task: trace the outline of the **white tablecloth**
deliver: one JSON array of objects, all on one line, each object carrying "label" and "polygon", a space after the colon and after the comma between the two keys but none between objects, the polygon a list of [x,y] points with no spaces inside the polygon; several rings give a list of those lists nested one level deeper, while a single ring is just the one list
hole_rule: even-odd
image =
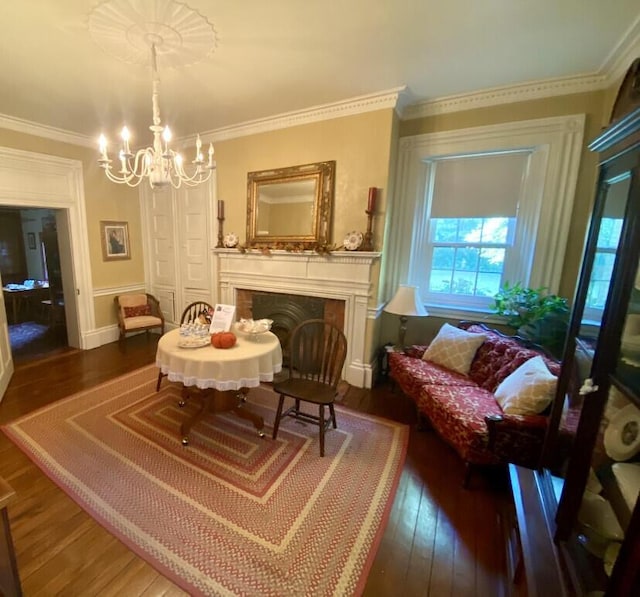
[{"label": "white tablecloth", "polygon": [[282,352],[278,338],[271,332],[260,334],[254,338],[238,334],[236,345],[229,349],[218,349],[209,344],[199,348],[182,348],[177,345],[180,339],[179,330],[175,329],[163,335],[159,340],[156,356],[156,364],[170,381],[179,382],[186,386],[195,386],[202,389],[213,388],[221,391],[234,390],[259,386],[260,382],[268,382],[273,381],[274,374],[280,372],[282,367]]}]

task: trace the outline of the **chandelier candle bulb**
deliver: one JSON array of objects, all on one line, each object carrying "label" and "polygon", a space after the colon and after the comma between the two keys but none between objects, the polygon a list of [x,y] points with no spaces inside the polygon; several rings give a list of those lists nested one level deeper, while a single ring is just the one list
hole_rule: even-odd
[{"label": "chandelier candle bulb", "polygon": [[376,197],[377,191],[376,187],[370,187],[369,189],[368,202],[367,211],[370,212],[374,212],[375,210]]},{"label": "chandelier candle bulb", "polygon": [[101,154],[101,160],[106,161],[108,161],[107,148],[107,142],[106,138],[104,134],[101,134],[99,138],[99,150]]},{"label": "chandelier candle bulb", "polygon": [[127,128],[128,127],[124,126],[121,132],[121,136],[123,140],[123,152],[125,156],[130,154],[129,141],[130,137],[130,133]]}]

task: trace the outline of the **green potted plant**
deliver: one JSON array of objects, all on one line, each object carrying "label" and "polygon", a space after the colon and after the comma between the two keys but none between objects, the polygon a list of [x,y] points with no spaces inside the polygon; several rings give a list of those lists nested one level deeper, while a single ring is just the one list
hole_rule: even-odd
[{"label": "green potted plant", "polygon": [[545,348],[555,356],[560,358],[563,349],[569,320],[569,308],[567,299],[553,294],[549,294],[546,288],[527,288],[518,282],[512,285],[506,282],[495,296],[490,308],[496,313],[505,317],[505,323],[519,336],[527,339]]}]

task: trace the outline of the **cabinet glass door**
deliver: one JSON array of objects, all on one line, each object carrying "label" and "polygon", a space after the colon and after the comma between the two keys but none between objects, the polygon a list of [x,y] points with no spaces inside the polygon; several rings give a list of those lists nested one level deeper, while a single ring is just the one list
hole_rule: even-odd
[{"label": "cabinet glass door", "polygon": [[600,192],[597,197],[586,246],[582,269],[575,296],[563,359],[563,365],[553,406],[542,461],[547,475],[552,482],[553,491],[549,493],[558,499],[562,490],[564,478],[576,435],[577,426],[584,402],[584,396],[590,393],[589,381],[594,353],[598,345],[605,306],[610,292],[616,257],[619,250],[630,183],[628,174],[619,172],[602,175]]},{"label": "cabinet glass door", "polygon": [[575,346],[584,350],[591,358],[590,384],[581,379],[582,401],[579,424],[574,439],[575,446],[567,463],[567,472],[557,514],[556,538],[562,542],[577,570],[581,589],[585,592],[606,589],[618,552],[622,546],[640,484],[640,464],[631,462],[640,448],[640,410],[634,405],[635,397],[640,395],[640,287],[638,267],[639,236],[637,206],[629,205],[635,192],[636,156],[627,152],[602,167],[600,185],[600,208],[596,207],[576,303],[576,315],[581,320],[576,332]]}]

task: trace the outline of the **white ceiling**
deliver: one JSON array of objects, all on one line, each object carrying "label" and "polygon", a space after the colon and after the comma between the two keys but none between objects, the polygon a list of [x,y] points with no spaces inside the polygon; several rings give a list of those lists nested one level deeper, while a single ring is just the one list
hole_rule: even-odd
[{"label": "white ceiling", "polygon": [[[634,0],[345,0],[188,0],[187,5],[198,11],[215,27],[218,47],[201,62],[178,69],[164,69],[160,58],[158,64],[161,82],[160,108],[163,123],[170,123],[175,136],[184,136],[404,87],[409,104],[484,89],[553,78],[605,74],[624,49],[638,37],[640,29],[640,2]],[[147,136],[146,128],[151,124],[151,68],[124,63],[104,52],[89,35],[89,14],[100,2],[81,0],[1,0],[0,5],[0,114],[96,138],[101,130],[113,135],[126,122],[129,128]]]}]

